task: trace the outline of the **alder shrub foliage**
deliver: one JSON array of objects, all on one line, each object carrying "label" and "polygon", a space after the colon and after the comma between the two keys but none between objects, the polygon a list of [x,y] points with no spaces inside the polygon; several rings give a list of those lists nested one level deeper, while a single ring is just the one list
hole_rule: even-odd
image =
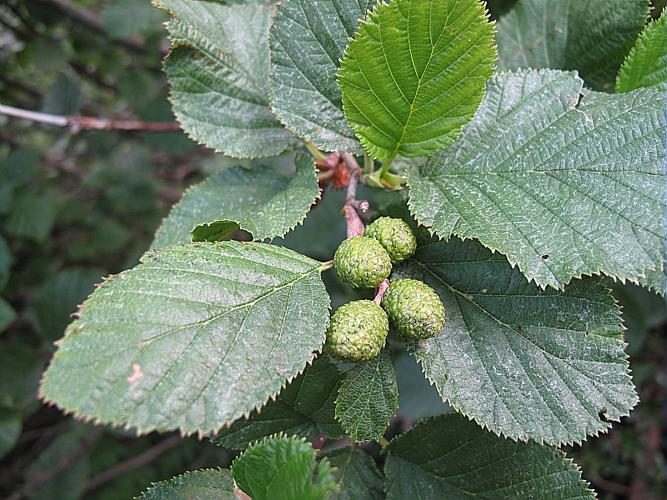
[{"label": "alder shrub foliage", "polygon": [[[166,27],[173,46],[164,63],[175,115],[189,137],[227,156],[244,159],[188,190],[163,223],[138,266],[109,278],[88,298],[61,341],[41,384],[41,397],[76,417],[144,432],[174,430],[211,439],[227,448],[243,451],[229,469],[193,471],[155,485],[143,494],[147,498],[233,498],[242,491],[253,499],[329,498],[579,498],[595,496],[576,466],[558,448],[604,433],[638,403],[624,346],[622,314],[608,287],[613,280],[636,283],[664,295],[665,107],[667,45],[664,15],[648,24],[649,0],[520,0],[495,23],[480,0],[312,0],[252,1],[156,0],[171,15]],[[341,240],[337,228],[347,222],[348,237],[363,234],[363,224],[385,214],[405,221],[417,237],[416,252],[403,262],[392,262],[390,280],[419,280],[437,295],[447,311],[444,326],[437,336],[405,338],[393,326],[379,355],[352,364],[334,358],[326,347],[332,288],[339,287],[331,259]],[[399,425],[389,425],[400,410],[395,358],[403,351],[411,355],[445,404],[415,423],[410,406],[401,405]],[[328,225],[334,238],[325,259],[313,259],[310,225]],[[335,186],[348,189],[343,211],[325,209]],[[358,298],[373,300],[373,289],[358,292]],[[371,202],[355,199],[357,184]],[[241,229],[252,241],[236,241]]]}]

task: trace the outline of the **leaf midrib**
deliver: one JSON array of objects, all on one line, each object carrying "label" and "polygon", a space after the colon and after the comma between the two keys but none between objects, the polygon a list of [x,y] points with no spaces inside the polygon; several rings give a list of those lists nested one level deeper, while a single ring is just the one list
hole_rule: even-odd
[{"label": "leaf midrib", "polygon": [[[414,62],[413,52],[410,45],[409,22],[411,14],[412,3],[410,1],[408,12],[406,27],[406,35],[413,68],[417,77],[417,86],[412,100],[408,101],[392,72],[382,41],[382,29],[378,19],[378,30],[380,34],[380,45],[382,46],[387,68],[397,88],[403,97],[410,106],[410,110],[407,118],[403,126],[401,135],[397,142],[395,147],[388,157],[387,162],[392,162],[398,154],[408,129],[411,120],[415,110],[415,103],[420,91],[423,79],[428,70],[434,55],[435,48],[439,42],[449,25],[449,17],[443,24],[442,30],[438,36],[437,40],[433,43],[429,19],[429,37],[431,41],[431,52],[428,60],[421,75],[417,74],[416,66]],[[444,50],[466,32],[461,28],[461,32],[452,39],[447,44],[442,50]],[[473,23],[473,19],[466,27]],[[432,10],[433,5],[432,1],[430,5]]]},{"label": "leaf midrib", "polygon": [[[221,311],[208,318],[187,324],[181,325],[174,330],[178,330],[195,326],[202,327],[225,316],[229,313],[242,309],[246,307],[251,307],[262,300],[287,287],[290,287],[302,279],[307,278],[311,273],[319,272],[319,268],[315,267],[306,273],[300,275],[295,278],[276,287],[274,287],[262,293],[255,298],[246,302],[232,306],[229,308]],[[160,339],[165,336],[175,332],[173,331],[167,331],[150,338],[142,341],[144,348],[147,344]]]},{"label": "leaf midrib", "polygon": [[[457,301],[463,300],[479,309],[484,314],[528,343],[543,354],[545,358],[571,393],[576,394],[567,382],[553,366],[552,360],[561,362],[590,381],[592,385],[597,387],[601,382],[592,378],[578,367],[542,348],[527,337],[519,330],[504,322],[478,303],[469,299],[464,293],[454,287],[433,271],[425,264],[413,258],[413,261],[427,273],[447,288]],[[523,362],[517,357],[517,361],[524,371],[532,386],[546,408],[554,415],[555,419],[570,437],[572,433],[568,430],[565,424],[555,413],[529,375]],[[575,397],[579,404],[594,420],[599,419],[597,412],[591,411],[579,398]],[[514,415],[504,399],[499,399],[525,434],[525,430]],[[605,395],[605,401],[615,407],[622,414],[627,413],[625,409],[617,406]],[[484,368],[491,383],[496,388],[484,362],[480,356],[480,363]],[[586,333],[605,339],[618,340],[605,336],[592,332],[580,332],[582,335]],[[465,315],[459,306],[461,316],[469,332],[473,330],[468,327]],[[511,352],[516,357],[514,350],[510,345]],[[607,362],[614,365],[619,363]],[[475,352],[479,352],[475,347]],[[585,432],[589,432],[588,427]]]}]

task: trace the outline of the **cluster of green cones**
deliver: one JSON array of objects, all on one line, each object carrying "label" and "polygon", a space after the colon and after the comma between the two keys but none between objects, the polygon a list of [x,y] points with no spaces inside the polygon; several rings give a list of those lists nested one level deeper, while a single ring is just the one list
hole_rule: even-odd
[{"label": "cluster of green cones", "polygon": [[[333,356],[346,361],[367,361],[378,355],[386,343],[390,323],[398,333],[409,339],[420,340],[431,338],[441,333],[445,322],[445,309],[439,297],[433,289],[419,280],[411,279],[393,280],[376,300],[356,300],[343,305],[332,316],[328,331],[326,348]],[[408,224],[399,218],[381,217],[366,227],[364,236],[352,237],[342,242],[334,255],[334,266],[341,280],[355,288],[368,288],[379,287],[390,276],[393,264],[400,263],[413,255],[417,247],[416,238]]]}]

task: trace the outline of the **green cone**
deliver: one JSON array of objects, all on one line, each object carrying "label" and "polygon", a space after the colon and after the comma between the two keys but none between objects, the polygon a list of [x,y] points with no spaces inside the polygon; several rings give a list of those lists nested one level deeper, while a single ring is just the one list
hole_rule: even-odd
[{"label": "green cone", "polygon": [[372,238],[378,241],[387,252],[394,263],[402,262],[414,254],[417,246],[416,238],[408,224],[402,219],[387,217],[381,217],[366,227],[365,236]]},{"label": "green cone", "polygon": [[431,338],[439,334],[445,324],[445,309],[439,297],[432,288],[420,281],[412,279],[400,279],[391,282],[382,299],[382,306],[387,313],[393,325],[399,333],[409,338],[420,340]]},{"label": "green cone", "polygon": [[388,332],[388,318],[384,310],[374,302],[369,300],[358,300],[346,304],[337,309],[332,317],[327,334],[327,348],[330,353],[339,359],[354,361],[366,361],[378,355],[384,346]]},{"label": "green cone", "polygon": [[375,239],[359,236],[344,240],[337,250],[334,257],[334,265],[340,279],[351,286],[357,288],[368,288],[375,287],[388,277],[392,269],[390,257],[381,245]]}]

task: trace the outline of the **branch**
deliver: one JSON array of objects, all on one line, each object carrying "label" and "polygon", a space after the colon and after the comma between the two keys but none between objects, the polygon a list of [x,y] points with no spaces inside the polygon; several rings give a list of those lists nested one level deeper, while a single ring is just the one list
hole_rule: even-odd
[{"label": "branch", "polygon": [[105,27],[97,13],[80,6],[72,3],[68,0],[42,0],[58,9],[64,15],[79,24],[84,26],[108,39],[112,42],[123,46],[129,50],[143,54],[147,52],[145,46],[141,41],[134,38],[126,39],[112,39],[109,37]]},{"label": "branch", "polygon": [[360,217],[359,212],[364,213],[368,211],[369,205],[367,201],[363,200],[362,201],[356,200],[356,193],[361,169],[355,158],[350,153],[342,153],[341,157],[347,165],[351,173],[347,189],[346,196],[342,211],[347,225],[347,237],[350,238],[356,236],[360,236],[364,234],[365,227],[364,223]]},{"label": "branch", "polygon": [[114,466],[101,473],[94,477],[86,484],[85,491],[88,492],[95,489],[119,476],[131,471],[153,461],[167,451],[176,446],[183,441],[180,435],[175,435],[162,441],[156,445],[148,449],[144,452]]},{"label": "branch", "polygon": [[381,305],[381,302],[384,295],[386,291],[389,286],[390,282],[387,278],[378,285],[374,299],[374,301],[377,305]]},{"label": "branch", "polygon": [[175,122],[145,122],[134,120],[122,120],[106,119],[83,116],[63,116],[31,111],[0,104],[0,115],[4,115],[60,127],[67,127],[73,132],[77,132],[84,129],[91,130],[111,130],[134,131],[142,131],[165,132],[176,131],[180,129],[180,125]]}]

